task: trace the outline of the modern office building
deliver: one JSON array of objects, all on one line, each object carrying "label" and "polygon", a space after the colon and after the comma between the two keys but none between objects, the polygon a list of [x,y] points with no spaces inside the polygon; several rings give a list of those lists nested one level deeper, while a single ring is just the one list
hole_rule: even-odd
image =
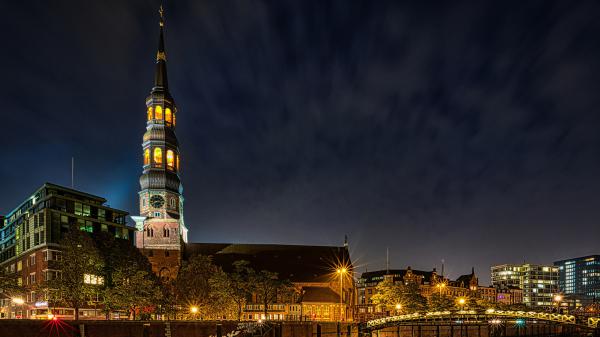
[{"label": "modern office building", "polygon": [[593,299],[600,299],[600,255],[593,255],[553,262],[559,270],[559,290],[565,295],[575,295],[587,297]]},{"label": "modern office building", "polygon": [[494,287],[504,288],[517,287],[523,290],[523,303],[530,307],[551,307],[554,305],[553,300],[553,296],[559,293],[558,282],[559,273],[558,272],[558,267],[542,265],[526,264],[521,265],[513,264],[504,264],[491,267],[491,275],[492,283]]},{"label": "modern office building", "polygon": [[[32,194],[16,208],[5,216],[0,224],[0,267],[5,274],[17,273],[18,283],[28,291],[24,294],[18,294],[18,302],[13,298],[14,294],[0,293],[0,318],[34,318],[38,312],[47,312],[48,304],[44,294],[35,291],[42,282],[56,278],[61,271],[53,269],[53,262],[61,257],[59,242],[63,234],[73,226],[78,226],[82,231],[97,232],[103,231],[112,233],[115,237],[133,242],[134,229],[126,226],[127,212],[105,206],[106,199],[76,190],[52,184],[46,183]],[[56,308],[60,313],[70,316],[74,310],[67,308]],[[89,313],[82,309],[81,313],[84,318]]]}]

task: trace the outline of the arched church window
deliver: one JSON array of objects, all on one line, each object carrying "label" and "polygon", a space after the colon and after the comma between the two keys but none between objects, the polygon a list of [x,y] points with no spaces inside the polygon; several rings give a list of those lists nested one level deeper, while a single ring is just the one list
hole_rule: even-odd
[{"label": "arched church window", "polygon": [[163,120],[161,119],[163,119],[162,108],[161,106],[156,106],[155,111],[155,119]]},{"label": "arched church window", "polygon": [[153,110],[153,108],[152,107],[148,107],[147,112],[147,117],[148,121],[152,120],[153,118],[152,114]]},{"label": "arched church window", "polygon": [[168,237],[170,236],[169,229],[165,227],[164,229],[163,227],[163,235],[164,237]]},{"label": "arched church window", "polygon": [[154,163],[158,165],[161,165],[163,161],[162,154],[162,149],[158,147],[154,149]]},{"label": "arched church window", "polygon": [[153,229],[152,227],[148,227],[146,230],[146,233],[147,237],[152,237],[154,236]]},{"label": "arched church window", "polygon": [[174,154],[172,150],[167,150],[166,158],[167,162],[167,166],[172,169],[175,167],[175,162]]},{"label": "arched church window", "polygon": [[150,149],[148,148],[147,147],[144,151],[144,165],[149,165],[150,163]]},{"label": "arched church window", "polygon": [[172,123],[172,113],[170,108],[166,108],[165,111],[165,119],[168,124]]}]

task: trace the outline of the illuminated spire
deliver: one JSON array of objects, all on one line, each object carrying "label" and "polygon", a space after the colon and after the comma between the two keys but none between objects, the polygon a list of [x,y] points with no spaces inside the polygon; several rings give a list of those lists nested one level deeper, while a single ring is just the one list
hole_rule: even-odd
[{"label": "illuminated spire", "polygon": [[156,67],[154,87],[156,88],[161,87],[159,88],[168,89],[168,85],[166,63],[166,56],[164,44],[164,35],[163,31],[164,27],[164,10],[161,4],[159,11],[160,18],[159,21],[159,25],[160,29],[159,34],[159,41],[157,53],[156,58]]}]

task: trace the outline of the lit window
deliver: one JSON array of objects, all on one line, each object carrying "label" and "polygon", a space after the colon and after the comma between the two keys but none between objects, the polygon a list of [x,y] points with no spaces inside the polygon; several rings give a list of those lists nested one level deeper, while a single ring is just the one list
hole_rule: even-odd
[{"label": "lit window", "polygon": [[179,155],[177,155],[176,160],[176,167],[178,171],[180,167],[180,159]]},{"label": "lit window", "polygon": [[152,109],[153,111],[152,107],[148,107],[147,113],[147,117],[148,121],[152,120]]},{"label": "lit window", "polygon": [[173,113],[173,126],[177,125],[176,124],[176,113]]},{"label": "lit window", "polygon": [[167,162],[167,166],[171,168],[174,168],[174,154],[172,150],[167,150],[166,158]]},{"label": "lit window", "polygon": [[91,274],[84,274],[84,282],[85,284],[102,285],[104,282],[103,277]]},{"label": "lit window", "polygon": [[150,151],[147,147],[147,149],[145,149],[144,154],[144,165],[149,165],[150,163]]},{"label": "lit window", "polygon": [[172,113],[170,108],[166,108],[165,111],[165,118],[166,122],[170,124],[172,121]]},{"label": "lit window", "polygon": [[162,107],[160,106],[156,106],[155,111],[155,119],[161,119],[163,118],[162,111]]},{"label": "lit window", "polygon": [[91,209],[90,205],[83,205],[83,216],[87,216],[87,217],[91,216]]},{"label": "lit window", "polygon": [[74,211],[75,215],[79,215],[81,216],[83,212],[82,209],[82,204],[77,202],[75,202],[74,205]]},{"label": "lit window", "polygon": [[162,164],[162,152],[161,148],[158,148],[158,147],[154,149],[154,163],[160,165]]}]

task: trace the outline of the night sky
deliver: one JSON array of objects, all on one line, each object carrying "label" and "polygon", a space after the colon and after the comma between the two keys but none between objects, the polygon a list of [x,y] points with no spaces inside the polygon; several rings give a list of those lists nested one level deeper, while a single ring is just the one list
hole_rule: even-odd
[{"label": "night sky", "polygon": [[[390,248],[391,267],[430,269],[445,260],[450,277],[469,272],[473,265],[484,283],[489,282],[489,265],[503,263],[549,263],[561,259],[600,252],[600,1],[495,1],[403,3],[399,1],[271,1],[179,0],[166,3],[166,43],[170,88],[179,108],[177,134],[181,144],[186,221],[192,241],[341,245],[347,233],[353,258],[360,271],[384,268],[386,247]],[[158,30],[158,0],[48,1],[1,1],[2,27],[0,98],[3,119],[0,212],[7,213],[45,181],[69,186],[71,157],[76,157],[75,187],[108,198],[110,206],[136,213],[142,160],[141,141],[145,128],[145,99],[152,86]]]}]

